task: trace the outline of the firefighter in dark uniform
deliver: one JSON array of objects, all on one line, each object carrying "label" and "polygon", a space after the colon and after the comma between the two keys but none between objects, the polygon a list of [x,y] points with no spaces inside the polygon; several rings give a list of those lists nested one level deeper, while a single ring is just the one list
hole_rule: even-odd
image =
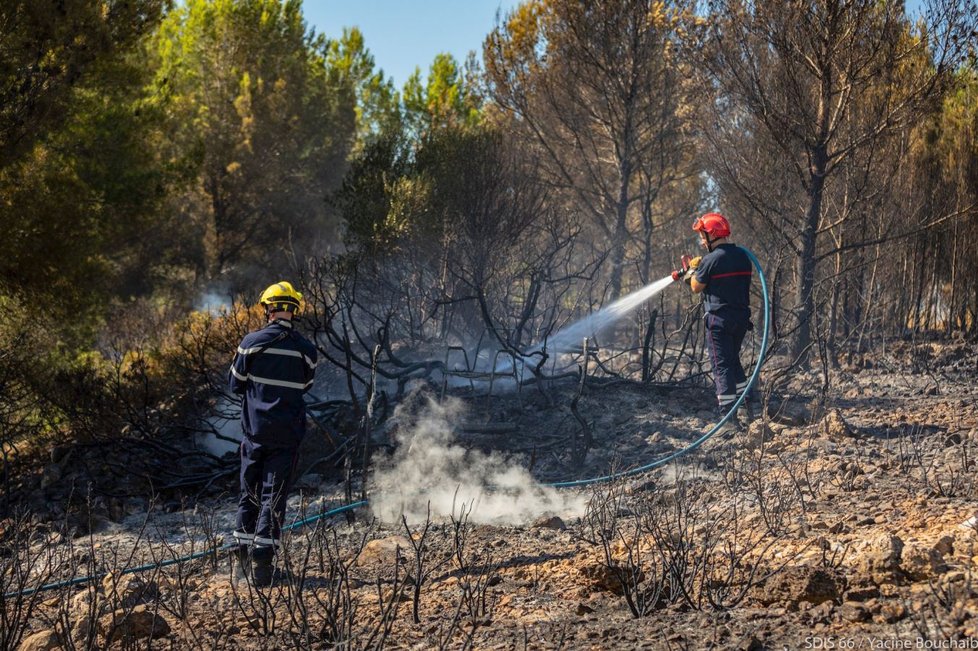
[{"label": "firefighter in dark uniform", "polygon": [[236,529],[233,534],[242,571],[251,575],[255,585],[269,585],[272,580],[272,564],[276,548],[279,544],[288,493],[296,463],[298,447],[305,434],[305,406],[302,395],[312,387],[317,356],[316,347],[296,331],[293,319],[300,307],[302,295],[285,281],[270,286],[261,294],[260,303],[265,308],[267,324],[264,328],[247,334],[240,343],[229,372],[229,386],[233,392],[242,396],[242,421],[243,438],[240,448],[240,491]]},{"label": "firefighter in dark uniform", "polygon": [[[701,247],[707,250],[707,254],[689,261],[693,271],[687,278],[693,292],[703,294],[704,318],[707,351],[710,358],[717,395],[719,415],[724,415],[747,386],[747,378],[740,360],[741,348],[746,334],[752,327],[749,302],[753,266],[749,258],[743,249],[728,241],[731,232],[729,221],[720,213],[706,213],[694,222],[693,230],[699,233]],[[749,395],[742,404],[739,416],[748,421],[757,405],[753,395]],[[728,422],[732,429],[740,429],[743,425],[735,414]]]}]

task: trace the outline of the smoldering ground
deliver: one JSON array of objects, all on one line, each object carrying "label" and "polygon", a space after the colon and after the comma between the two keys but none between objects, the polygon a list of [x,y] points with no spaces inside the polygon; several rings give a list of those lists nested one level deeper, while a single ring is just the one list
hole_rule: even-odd
[{"label": "smoldering ground", "polygon": [[518,459],[506,458],[499,454],[466,449],[457,442],[457,427],[465,420],[465,408],[461,401],[450,398],[440,402],[426,396],[416,396],[398,407],[393,416],[396,450],[392,455],[374,459],[375,469],[372,479],[371,507],[376,517],[386,522],[399,522],[403,513],[409,522],[423,521],[430,512],[432,518],[444,518],[466,511],[471,522],[489,524],[521,524],[543,515],[577,516],[584,512],[587,500],[584,496],[570,491],[558,491],[537,482]]}]

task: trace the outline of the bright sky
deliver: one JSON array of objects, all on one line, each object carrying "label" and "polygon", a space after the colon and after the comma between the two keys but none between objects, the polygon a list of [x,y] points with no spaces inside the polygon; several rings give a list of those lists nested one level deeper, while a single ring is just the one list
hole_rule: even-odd
[{"label": "bright sky", "polygon": [[[519,4],[519,0],[304,0],[304,14],[310,27],[330,38],[340,38],[344,27],[359,27],[364,36],[366,46],[373,56],[377,67],[383,70],[399,90],[417,66],[425,76],[435,56],[440,53],[450,53],[462,65],[470,49],[474,50],[481,62],[482,43],[495,25],[497,10],[502,17]],[[923,0],[907,0],[908,13],[915,14],[920,11]]]},{"label": "bright sky", "polygon": [[310,27],[330,38],[340,38],[344,27],[358,27],[363,34],[366,47],[374,57],[375,64],[400,89],[417,66],[424,77],[437,53],[450,53],[461,65],[470,50],[474,50],[481,62],[482,42],[494,27],[497,9],[501,16],[519,4],[517,0],[304,0],[304,14]]}]

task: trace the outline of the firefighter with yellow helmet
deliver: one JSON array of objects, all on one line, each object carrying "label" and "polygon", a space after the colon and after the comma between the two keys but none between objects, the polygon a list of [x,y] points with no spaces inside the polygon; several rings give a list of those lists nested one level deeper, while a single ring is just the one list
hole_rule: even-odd
[{"label": "firefighter with yellow helmet", "polygon": [[236,528],[233,535],[238,544],[238,557],[246,574],[250,574],[257,585],[269,585],[272,580],[272,568],[275,551],[279,544],[287,497],[295,467],[299,445],[305,434],[305,405],[302,395],[312,387],[318,352],[313,344],[296,331],[294,318],[302,307],[302,296],[289,282],[283,281],[269,286],[261,295],[259,302],[265,309],[267,325],[245,336],[238,347],[229,372],[230,390],[243,397],[241,418],[243,437],[240,449],[240,492]]}]

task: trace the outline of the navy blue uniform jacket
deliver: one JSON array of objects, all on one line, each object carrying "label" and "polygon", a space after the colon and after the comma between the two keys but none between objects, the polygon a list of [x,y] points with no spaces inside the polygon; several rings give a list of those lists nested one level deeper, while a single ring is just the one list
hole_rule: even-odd
[{"label": "navy blue uniform jacket", "polygon": [[316,347],[294,330],[294,324],[286,320],[275,320],[262,329],[246,335],[240,343],[229,372],[229,387],[234,393],[243,395],[242,424],[244,434],[253,442],[271,447],[292,447],[298,445],[305,433],[305,406],[302,395],[312,387],[317,356]]},{"label": "navy blue uniform jacket", "polygon": [[727,243],[721,245],[703,257],[695,272],[694,279],[707,286],[703,291],[703,302],[705,312],[722,318],[745,323],[749,321],[750,313],[749,306],[752,269],[752,264],[745,251],[736,245]]}]

